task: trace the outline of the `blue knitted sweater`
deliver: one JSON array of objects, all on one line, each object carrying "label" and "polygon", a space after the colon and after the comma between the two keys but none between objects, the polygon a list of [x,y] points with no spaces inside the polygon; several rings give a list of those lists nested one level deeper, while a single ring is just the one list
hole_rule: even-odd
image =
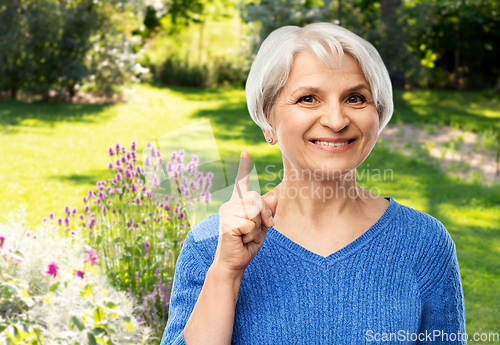
[{"label": "blue knitted sweater", "polygon": [[[351,243],[327,257],[320,256],[300,246],[273,228],[269,229],[261,250],[245,269],[235,310],[232,344],[273,344],[403,344],[464,344],[465,316],[462,286],[454,242],[441,222],[426,214],[400,204],[388,196],[390,203],[384,214],[372,227]],[[171,297],[168,322],[160,345],[184,344],[183,331],[202,288],[207,271],[213,261],[218,241],[219,214],[214,214],[199,223],[188,233],[177,262]]]}]

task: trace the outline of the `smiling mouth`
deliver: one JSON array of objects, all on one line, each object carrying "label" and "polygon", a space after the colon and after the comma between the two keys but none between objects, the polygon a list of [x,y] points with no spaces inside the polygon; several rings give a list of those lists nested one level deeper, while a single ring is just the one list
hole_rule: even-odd
[{"label": "smiling mouth", "polygon": [[338,147],[347,145],[354,141],[356,139],[352,139],[343,142],[339,142],[337,143],[322,141],[316,140],[312,140],[311,142],[317,145],[329,146]]}]

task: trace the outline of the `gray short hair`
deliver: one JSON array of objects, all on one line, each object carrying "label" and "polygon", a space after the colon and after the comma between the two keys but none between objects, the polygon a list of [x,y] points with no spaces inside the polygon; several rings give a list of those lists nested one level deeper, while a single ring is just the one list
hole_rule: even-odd
[{"label": "gray short hair", "polygon": [[330,57],[330,53],[338,54],[340,63],[345,61],[344,54],[347,53],[356,59],[370,86],[379,118],[379,134],[389,121],[393,112],[392,88],[390,78],[386,68],[379,54],[372,44],[348,30],[337,25],[329,23],[314,23],[301,28],[296,26],[284,26],[272,32],[263,42],[252,65],[246,84],[246,93],[248,109],[253,120],[261,129],[273,131],[270,121],[271,115],[280,92],[287,80],[292,67],[294,57],[300,52],[309,51],[315,54],[326,65],[334,67]]}]

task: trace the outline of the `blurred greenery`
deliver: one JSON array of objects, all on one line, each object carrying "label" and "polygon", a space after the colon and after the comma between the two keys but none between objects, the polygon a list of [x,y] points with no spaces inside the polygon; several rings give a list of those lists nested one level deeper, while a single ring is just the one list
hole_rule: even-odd
[{"label": "blurred greenery", "polygon": [[[209,119],[214,132],[220,155],[238,157],[241,150],[247,150],[256,164],[262,192],[266,192],[280,181],[273,179],[283,167],[279,149],[266,143],[262,132],[252,121],[247,112],[244,91],[240,89],[224,88],[215,89],[178,87],[157,87],[138,85],[136,93],[127,104],[103,105],[33,104],[10,101],[0,101],[0,154],[4,160],[0,170],[0,208],[4,215],[22,204],[28,205],[28,220],[32,227],[51,211],[62,212],[66,205],[81,207],[81,199],[96,182],[107,177],[107,148],[118,142],[126,143],[137,139],[140,153],[144,144],[173,130],[203,119]],[[498,185],[488,186],[478,177],[469,182],[441,171],[437,163],[427,159],[425,151],[417,150],[409,157],[389,151],[387,143],[380,141],[360,169],[393,169],[384,182],[364,177],[360,183],[383,196],[391,196],[403,204],[426,212],[443,222],[456,243],[464,288],[468,332],[497,331],[500,327],[500,265],[497,258],[500,251],[500,189]],[[484,130],[492,126],[498,130],[500,111],[492,102],[495,98],[484,92],[402,91],[396,93],[397,107],[392,123],[408,122],[437,125],[453,123],[468,129]]]},{"label": "blurred greenery", "polygon": [[2,1],[0,8],[0,91],[8,91],[14,99],[20,90],[25,94],[40,95],[45,101],[52,97],[73,97],[83,84],[94,91],[110,96],[117,90],[117,86],[126,84],[133,80],[142,71],[135,63],[136,56],[132,38],[132,29],[138,26],[141,19],[135,14],[140,6],[140,0],[122,0],[102,1],[87,0],[67,1],[39,0],[19,0],[15,1]]}]

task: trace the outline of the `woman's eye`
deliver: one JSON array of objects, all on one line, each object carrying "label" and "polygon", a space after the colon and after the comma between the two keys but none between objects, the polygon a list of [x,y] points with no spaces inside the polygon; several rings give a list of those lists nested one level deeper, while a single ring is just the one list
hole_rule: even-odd
[{"label": "woman's eye", "polygon": [[315,99],[312,95],[309,95],[301,97],[298,101],[298,103],[312,103],[310,104],[314,103]]},{"label": "woman's eye", "polygon": [[366,101],[365,100],[365,98],[361,95],[350,95],[347,100],[348,102],[349,103],[354,104],[358,103]]}]

